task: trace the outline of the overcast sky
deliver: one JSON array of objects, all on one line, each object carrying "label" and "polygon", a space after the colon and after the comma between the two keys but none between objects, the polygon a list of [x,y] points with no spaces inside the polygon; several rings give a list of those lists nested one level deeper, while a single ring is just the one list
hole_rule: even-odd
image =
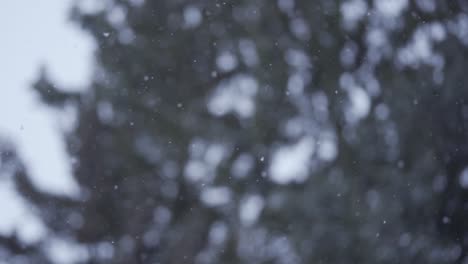
[{"label": "overcast sky", "polygon": [[61,123],[54,112],[39,104],[37,96],[31,92],[30,86],[37,76],[39,65],[45,64],[52,78],[63,87],[79,88],[85,86],[89,79],[90,73],[90,64],[93,46],[91,39],[67,18],[71,0],[40,0],[36,1],[24,0],[13,1],[4,1],[0,10],[0,38],[1,42],[0,57],[0,136],[6,137],[15,144],[21,157],[26,164],[34,183],[43,190],[60,194],[71,194],[77,190],[76,186],[70,174],[70,166],[65,154],[64,144],[60,137]]},{"label": "overcast sky", "polygon": [[[83,89],[90,80],[93,44],[91,39],[67,19],[71,0],[15,0],[11,1],[3,1],[0,10],[0,136],[8,139],[16,146],[20,156],[27,168],[34,184],[42,190],[61,195],[74,195],[79,192],[70,170],[70,160],[66,154],[64,143],[61,137],[64,123],[71,123],[56,111],[51,110],[40,104],[37,95],[33,93],[30,87],[32,82],[37,78],[38,70],[41,64],[46,66],[51,78],[61,87],[76,89]],[[0,212],[5,212],[0,219],[0,234],[5,235],[17,234],[22,241],[26,243],[37,241],[46,235],[47,229],[30,208],[29,204],[17,193],[11,180],[0,175]],[[51,237],[47,242],[47,251],[51,259],[59,263],[71,263],[83,257],[83,251],[69,242]]]}]

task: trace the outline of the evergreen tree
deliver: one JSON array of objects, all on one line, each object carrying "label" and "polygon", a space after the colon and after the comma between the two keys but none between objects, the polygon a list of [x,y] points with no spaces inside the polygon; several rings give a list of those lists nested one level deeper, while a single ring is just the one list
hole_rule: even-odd
[{"label": "evergreen tree", "polygon": [[[73,130],[65,135],[74,175],[82,190],[78,198],[54,197],[36,190],[21,168],[15,174],[18,189],[35,207],[52,235],[74,242],[86,248],[84,263],[384,263],[462,263],[467,252],[465,214],[467,178],[463,183],[468,148],[465,128],[467,94],[465,90],[468,16],[465,1],[310,0],[248,1],[133,1],[113,0],[97,11],[85,12],[78,5],[72,9],[72,16],[96,41],[94,77],[90,86],[82,93],[68,93],[52,84],[44,73],[33,86],[46,104],[56,107],[73,106],[77,111],[77,121]],[[29,260],[39,262],[45,258],[43,244],[31,245]],[[23,253],[14,250],[16,238],[12,236],[5,245],[12,255]]]}]

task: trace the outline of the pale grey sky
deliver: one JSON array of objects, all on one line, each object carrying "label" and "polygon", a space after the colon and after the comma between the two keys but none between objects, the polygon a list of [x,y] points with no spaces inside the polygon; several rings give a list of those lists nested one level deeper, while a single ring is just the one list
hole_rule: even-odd
[{"label": "pale grey sky", "polygon": [[[78,187],[70,172],[70,159],[67,157],[61,132],[64,128],[64,123],[70,123],[70,115],[61,114],[40,104],[37,95],[31,91],[30,86],[37,76],[39,65],[45,64],[53,80],[62,87],[77,89],[83,89],[89,81],[91,70],[93,43],[90,38],[67,19],[71,0],[16,0],[12,1],[3,1],[0,13],[0,137],[6,137],[15,145],[30,174],[34,184],[42,190],[61,195],[77,195]],[[39,218],[35,215],[26,201],[17,193],[10,178],[0,176],[0,212],[4,212],[0,220],[0,234],[7,235],[16,233],[24,243],[34,242],[46,236],[47,229]],[[82,250],[72,243],[56,238],[51,238],[46,241],[50,258],[58,263],[71,263],[84,257]]]},{"label": "pale grey sky", "polygon": [[1,43],[0,56],[0,136],[5,136],[12,141],[18,147],[18,151],[28,168],[34,183],[43,190],[59,194],[72,194],[77,192],[77,187],[70,174],[69,160],[65,156],[64,145],[60,138],[62,126],[58,118],[57,113],[39,104],[37,96],[31,92],[30,85],[37,76],[38,67],[42,63],[46,65],[52,78],[63,87],[84,87],[88,81],[91,71],[90,67],[93,45],[90,38],[68,19],[68,10],[71,0],[42,0],[36,1],[16,0],[14,1],[3,1],[0,11],[0,39]]}]

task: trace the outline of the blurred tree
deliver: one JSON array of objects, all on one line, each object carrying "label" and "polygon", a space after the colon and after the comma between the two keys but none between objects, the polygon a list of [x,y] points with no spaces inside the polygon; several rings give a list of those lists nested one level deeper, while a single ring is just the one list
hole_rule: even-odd
[{"label": "blurred tree", "polygon": [[34,87],[45,103],[58,107],[71,105],[77,109],[76,127],[66,135],[74,175],[81,187],[80,198],[54,197],[38,192],[26,177],[16,177],[19,189],[40,211],[41,218],[54,236],[65,238],[87,248],[86,263],[404,263],[462,263],[468,249],[466,240],[468,227],[465,223],[468,176],[463,173],[468,162],[465,123],[467,94],[464,90],[468,31],[467,6],[464,1],[407,0],[341,1],[318,0],[238,1],[137,1],[109,0],[100,8],[91,12],[77,6],[72,9],[72,18],[92,35],[97,43],[95,73],[90,87],[80,94],[70,94],[54,86],[43,73]]}]

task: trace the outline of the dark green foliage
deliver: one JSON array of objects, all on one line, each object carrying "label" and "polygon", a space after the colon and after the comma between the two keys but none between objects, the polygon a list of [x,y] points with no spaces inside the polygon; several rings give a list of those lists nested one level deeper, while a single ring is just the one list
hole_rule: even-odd
[{"label": "dark green foliage", "polygon": [[[460,186],[459,175],[468,164],[466,121],[468,94],[466,84],[467,37],[458,23],[468,23],[464,1],[434,1],[436,8],[431,11],[419,1],[411,1],[399,12],[385,11],[385,4],[399,1],[354,1],[368,6],[356,21],[346,16],[346,2],[325,0],[271,1],[182,1],[176,0],[144,1],[140,4],[114,0],[107,3],[106,8],[88,14],[75,7],[71,15],[97,42],[94,78],[90,87],[80,94],[62,92],[41,75],[34,87],[45,103],[54,106],[73,105],[79,111],[76,127],[66,136],[68,151],[74,162],[73,174],[83,190],[79,199],[59,198],[37,192],[24,176],[17,179],[21,192],[34,204],[53,235],[64,237],[88,248],[87,263],[461,263],[468,249],[466,215],[467,191]],[[273,169],[281,160],[276,158],[286,149],[285,160],[297,150],[307,153],[305,161]],[[246,220],[242,213],[250,203],[261,207],[258,219]],[[102,256],[97,249],[104,244],[113,248],[112,256]],[[230,199],[216,205],[216,190]],[[65,221],[78,215],[79,223]],[[291,172],[296,180],[284,180]]]}]

